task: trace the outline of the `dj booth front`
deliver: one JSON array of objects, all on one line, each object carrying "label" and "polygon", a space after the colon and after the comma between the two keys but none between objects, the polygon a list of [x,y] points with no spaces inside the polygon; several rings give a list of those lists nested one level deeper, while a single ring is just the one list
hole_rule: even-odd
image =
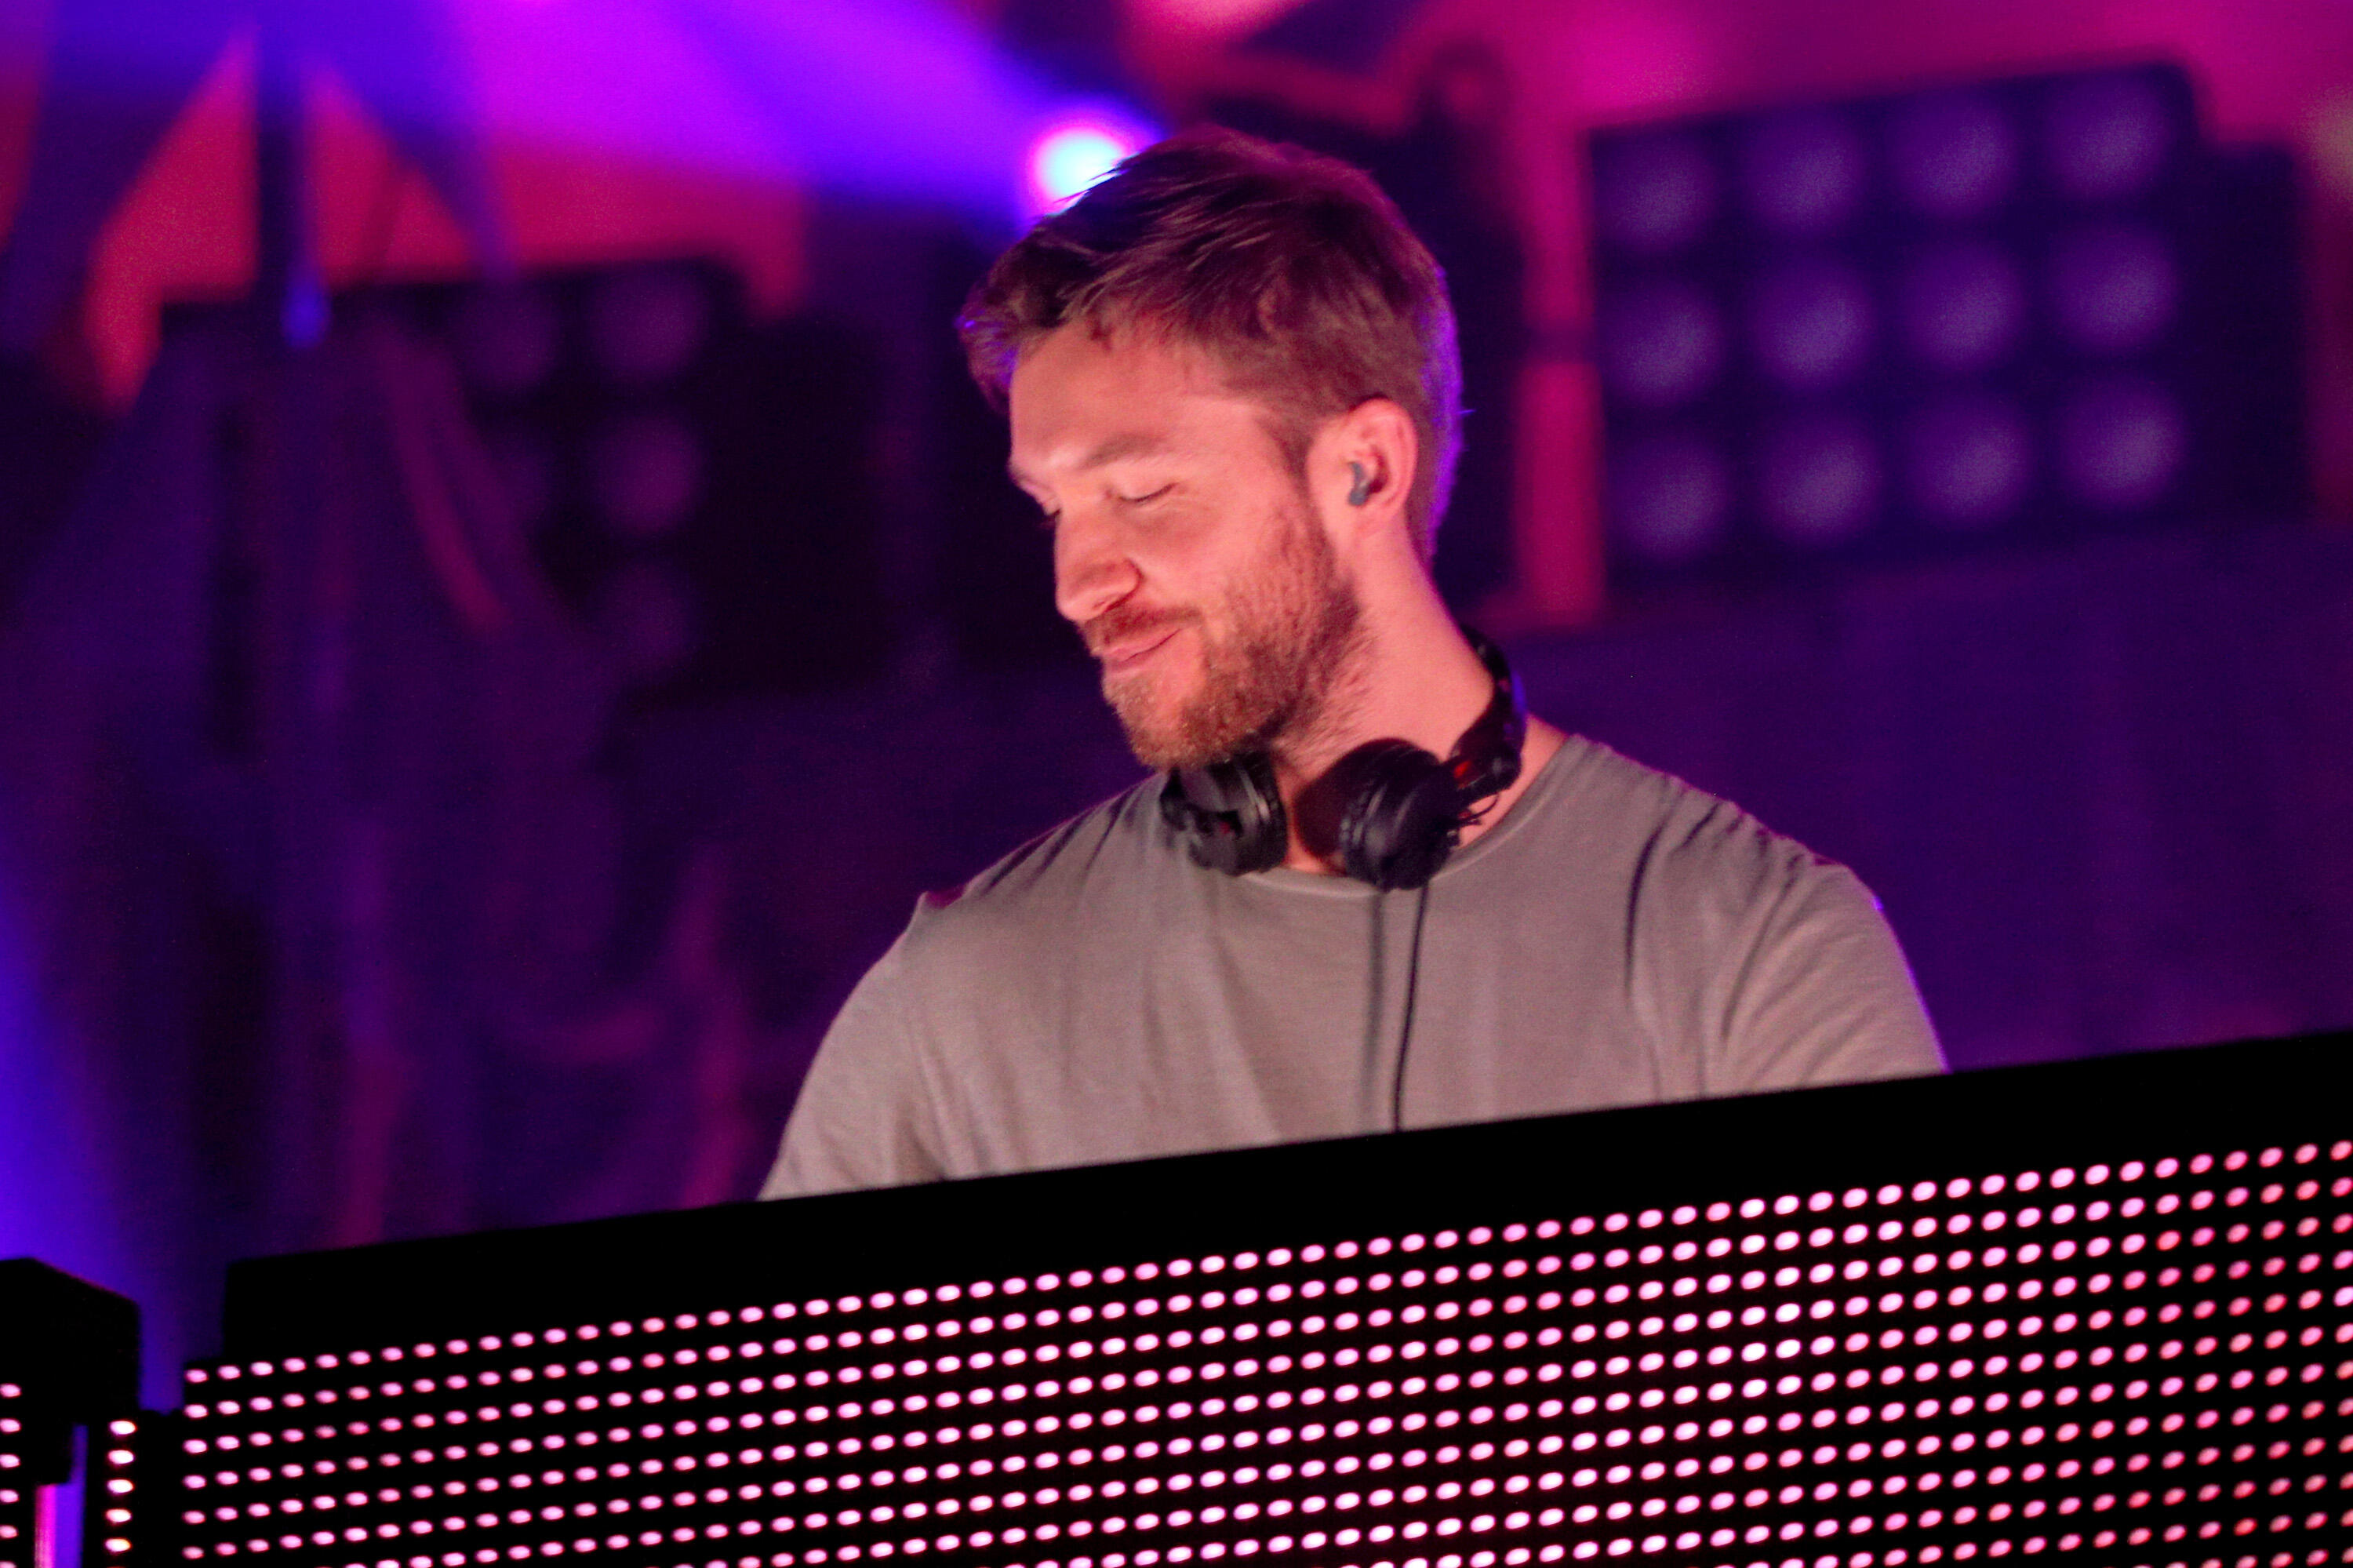
[{"label": "dj booth front", "polygon": [[91,1555],[115,1568],[451,1568],[558,1559],[616,1568],[780,1568],[896,1560],[1012,1568],[1142,1568],[1208,1563],[1454,1568],[1570,1562],[1872,1568],[2043,1556],[2083,1563],[2281,1564],[2353,1561],[2353,1110],[2338,1038],[2231,1047],[1466,1127],[259,1260],[232,1271],[223,1358],[187,1370],[184,1411],[113,1424],[94,1477],[119,1506]]}]

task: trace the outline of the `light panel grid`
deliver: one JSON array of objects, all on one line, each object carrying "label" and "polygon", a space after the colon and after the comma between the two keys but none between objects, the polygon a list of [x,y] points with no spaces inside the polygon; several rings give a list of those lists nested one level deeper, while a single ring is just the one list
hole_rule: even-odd
[{"label": "light panel grid", "polygon": [[159,1443],[168,1442],[173,1427],[171,1417],[144,1414],[111,1419],[90,1430],[87,1453],[81,1568],[136,1568],[165,1559],[148,1539],[152,1531],[167,1528],[170,1516],[170,1465],[155,1463],[150,1455]]},{"label": "light panel grid", "polygon": [[40,1491],[31,1479],[27,1448],[32,1423],[23,1385],[0,1378],[0,1568],[34,1568]]},{"label": "light panel grid", "polygon": [[1892,1568],[2055,1553],[2078,1562],[2276,1565],[2353,1562],[2353,1143],[2150,1150],[2118,1164],[2017,1166],[1977,1178],[1897,1181],[1551,1216],[1465,1208],[1460,1227],[1296,1241],[1293,1245],[753,1304],[699,1302],[674,1315],[192,1367],[179,1433],[174,1537],[182,1562],[444,1568],[562,1557],[683,1568],[786,1568],[909,1557],[1030,1568],[1139,1568],[1237,1558],[1363,1568],[1479,1568],[1620,1558],[1742,1568]]}]

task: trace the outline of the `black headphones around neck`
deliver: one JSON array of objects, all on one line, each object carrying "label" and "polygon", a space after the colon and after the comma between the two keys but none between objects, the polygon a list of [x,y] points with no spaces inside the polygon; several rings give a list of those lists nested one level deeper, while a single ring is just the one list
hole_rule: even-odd
[{"label": "black headphones around neck", "polygon": [[[1343,867],[1350,876],[1385,891],[1423,887],[1443,865],[1482,802],[1509,788],[1520,774],[1527,720],[1522,690],[1502,651],[1484,636],[1465,627],[1465,634],[1494,682],[1490,703],[1443,760],[1402,739],[1377,739],[1355,748],[1337,762],[1326,782],[1343,803],[1337,837]],[[1271,761],[1264,753],[1250,752],[1197,769],[1172,770],[1160,794],[1160,814],[1200,865],[1233,875],[1271,869],[1282,862],[1290,829]]]}]

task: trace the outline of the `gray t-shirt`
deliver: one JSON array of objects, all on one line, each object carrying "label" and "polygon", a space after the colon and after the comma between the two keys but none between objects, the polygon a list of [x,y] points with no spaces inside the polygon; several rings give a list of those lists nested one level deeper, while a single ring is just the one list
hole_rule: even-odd
[{"label": "gray t-shirt", "polygon": [[[1156,777],[1036,840],[955,893],[923,897],[908,928],[849,997],[815,1058],[764,1195],[776,1197],[1368,1132],[1389,1127],[1416,895],[1283,868],[1238,878],[1198,867],[1157,815]],[[1939,1071],[1938,1047],[1894,938],[1860,881],[1727,804],[1592,742],[1572,736],[1502,821],[1455,855],[1430,885],[1403,1095],[1405,1126],[1472,1121]]]}]

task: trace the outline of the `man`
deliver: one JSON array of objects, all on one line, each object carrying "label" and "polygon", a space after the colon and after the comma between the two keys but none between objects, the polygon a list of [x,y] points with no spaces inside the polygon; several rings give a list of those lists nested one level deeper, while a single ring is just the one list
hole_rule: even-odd
[{"label": "man", "polygon": [[1437,267],[1374,186],[1342,164],[1209,131],[1149,148],[1010,249],[975,293],[962,328],[976,375],[1009,409],[1012,474],[1052,527],[1058,608],[1082,632],[1136,756],[1156,770],[1255,758],[1282,800],[1278,864],[1237,876],[1199,863],[1151,780],[1024,847],[954,894],[932,895],[847,1002],[814,1062],[765,1193],[775,1196],[1938,1070],[1937,1048],[1894,940],[1860,883],[1725,804],[1537,720],[1427,885],[1390,892],[1340,874],[1349,768],[1368,742],[1399,740],[1448,758],[1505,691],[1446,610],[1428,572],[1460,425],[1452,322]]}]

